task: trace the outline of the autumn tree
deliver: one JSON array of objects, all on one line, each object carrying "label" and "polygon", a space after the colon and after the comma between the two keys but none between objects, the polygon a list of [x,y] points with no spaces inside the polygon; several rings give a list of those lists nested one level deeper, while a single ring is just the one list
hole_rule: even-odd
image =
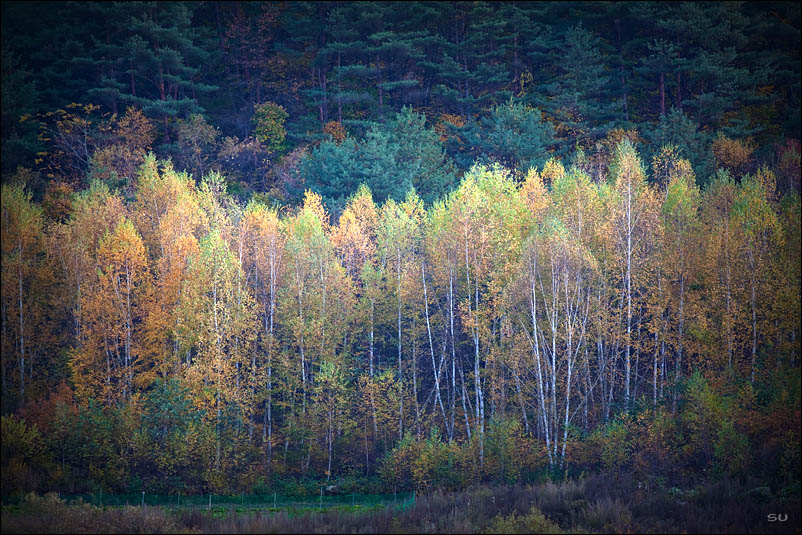
[{"label": "autumn tree", "polygon": [[750,366],[750,381],[754,382],[756,373],[759,331],[759,326],[765,322],[766,312],[766,304],[762,298],[766,291],[773,264],[770,259],[773,246],[782,238],[776,214],[769,202],[775,186],[773,174],[767,176],[771,171],[761,170],[757,173],[747,177],[743,180],[733,202],[732,210],[734,229],[740,239],[738,253],[744,261],[744,281],[748,290],[748,308],[750,316],[751,338],[749,346]]},{"label": "autumn tree", "polygon": [[80,337],[81,347],[73,356],[70,364],[78,393],[83,399],[92,398],[109,402],[119,400],[128,401],[136,386],[138,390],[149,385],[138,373],[149,363],[143,363],[141,346],[142,342],[141,331],[142,321],[147,309],[148,286],[150,281],[146,252],[141,238],[130,220],[124,218],[100,240],[96,255],[96,276],[89,278],[86,290],[81,297],[81,308],[86,317]]},{"label": "autumn tree", "polygon": [[222,237],[219,229],[213,229],[199,241],[199,251],[191,260],[177,309],[178,321],[177,333],[180,345],[186,349],[194,349],[194,355],[185,371],[186,377],[193,390],[198,408],[205,408],[214,422],[216,433],[214,468],[219,469],[221,445],[221,417],[226,407],[233,406],[237,418],[243,422],[247,421],[249,407],[243,402],[247,376],[243,371],[248,364],[248,355],[255,339],[256,321],[253,302],[249,295],[237,292],[237,281],[241,279],[241,265]]},{"label": "autumn tree", "polygon": [[644,251],[656,222],[655,200],[653,192],[646,183],[641,161],[631,143],[624,141],[618,147],[611,167],[610,180],[613,186],[613,194],[610,198],[610,231],[614,233],[619,266],[619,271],[615,275],[620,285],[620,298],[625,304],[623,333],[625,377],[624,376],[625,407],[628,411],[631,395],[631,357],[633,345],[633,293],[638,293],[640,289],[640,270],[645,260]]},{"label": "autumn tree", "polygon": [[662,245],[663,257],[662,267],[668,283],[671,284],[672,307],[676,318],[676,344],[675,379],[678,383],[682,375],[682,362],[685,345],[685,331],[688,289],[693,280],[693,265],[691,252],[698,238],[698,212],[700,204],[700,195],[690,163],[682,159],[670,173],[662,209],[663,241]]},{"label": "autumn tree", "polygon": [[[33,374],[34,364],[34,351],[41,342],[45,334],[40,331],[36,335],[36,330],[42,328],[42,307],[45,303],[41,278],[44,267],[43,256],[44,251],[43,218],[41,207],[31,202],[31,195],[21,187],[2,184],[2,209],[0,216],[2,228],[2,394],[4,402],[10,401],[12,384],[17,388],[15,399],[20,406],[25,400],[26,373],[29,381]],[[16,378],[10,374],[16,366]]]},{"label": "autumn tree", "polygon": [[264,397],[262,440],[266,446],[268,463],[272,458],[273,428],[273,358],[278,346],[276,339],[276,318],[277,294],[284,271],[284,251],[285,235],[277,212],[261,204],[250,203],[241,219],[243,238],[246,248],[243,265],[252,295],[256,303],[261,326],[258,345],[261,351],[253,352],[250,364],[254,385],[261,390],[258,385],[264,385],[264,393],[260,392],[259,397]]}]

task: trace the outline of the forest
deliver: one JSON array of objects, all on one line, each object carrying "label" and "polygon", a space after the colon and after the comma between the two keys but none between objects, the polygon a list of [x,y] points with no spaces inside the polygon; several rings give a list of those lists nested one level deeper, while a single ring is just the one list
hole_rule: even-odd
[{"label": "forest", "polygon": [[758,502],[800,497],[800,174],[800,5],[783,2],[2,2],[2,498],[31,492],[197,494],[316,494],[321,484],[371,493],[462,491],[476,485],[510,485],[611,476],[662,490],[731,481]]}]

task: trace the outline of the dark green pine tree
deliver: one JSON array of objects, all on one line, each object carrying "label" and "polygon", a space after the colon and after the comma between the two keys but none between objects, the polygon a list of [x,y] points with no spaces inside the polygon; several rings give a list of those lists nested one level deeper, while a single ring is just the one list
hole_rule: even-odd
[{"label": "dark green pine tree", "polygon": [[384,125],[376,127],[368,136],[366,146],[376,146],[367,152],[377,155],[386,151],[392,153],[395,167],[403,185],[393,196],[398,202],[405,198],[410,186],[415,189],[426,204],[432,203],[450,191],[455,182],[455,171],[453,163],[440,143],[438,135],[433,128],[426,126],[426,119],[423,114],[414,112],[411,108],[405,107]]},{"label": "dark green pine tree", "polygon": [[652,43],[648,43],[649,54],[640,58],[640,64],[635,69],[647,87],[654,87],[656,82],[657,88],[654,108],[657,112],[657,117],[664,117],[670,107],[670,93],[667,101],[667,92],[671,91],[667,86],[667,79],[673,75],[680,76],[686,62],[680,58],[675,46],[671,43],[657,38]]},{"label": "dark green pine tree", "polygon": [[698,125],[690,118],[677,108],[673,108],[666,115],[661,117],[656,127],[649,129],[644,133],[647,143],[647,148],[644,155],[647,162],[651,162],[653,157],[665,146],[671,145],[677,149],[680,157],[687,159],[692,164],[698,185],[704,185],[715,170],[710,147],[712,140],[712,135],[700,130]]},{"label": "dark green pine tree", "polygon": [[577,145],[587,145],[592,139],[600,137],[607,131],[623,121],[623,105],[618,89],[606,70],[602,41],[580,23],[567,29],[551,51],[553,64],[557,67],[557,76],[545,89],[549,97],[545,104],[544,110],[556,121],[557,136],[565,141],[566,150]]},{"label": "dark green pine tree", "polygon": [[[463,147],[468,147],[468,150],[455,151],[454,159],[462,169],[468,169],[476,160],[485,163],[497,162],[522,174],[532,167],[541,168],[550,157],[555,144],[554,131],[552,124],[544,121],[539,110],[511,98],[508,102],[495,106],[478,121],[472,121],[459,131]],[[452,144],[451,149],[456,149]]]},{"label": "dark green pine tree", "polygon": [[550,60],[550,56],[542,53],[550,49],[544,44],[549,40],[550,28],[541,21],[546,18],[547,6],[540,4],[521,4],[512,2],[505,3],[500,7],[498,15],[503,23],[503,31],[499,39],[510,78],[510,91],[517,97],[521,97],[534,89],[542,79],[542,69],[546,62]]},{"label": "dark green pine tree", "polygon": [[[358,141],[350,136],[340,143],[333,140],[323,141],[304,158],[301,165],[301,174],[305,179],[304,187],[310,188],[321,195],[330,209],[337,213],[343,209],[346,201],[361,184],[366,184],[371,190],[376,201],[381,202],[389,198],[402,201],[410,189],[414,188],[426,203],[432,203],[450,190],[455,179],[453,164],[440,144],[437,134],[425,125],[425,116],[405,108],[384,124],[375,124],[368,132],[364,139]],[[292,192],[298,198],[302,191]]]},{"label": "dark green pine tree", "polygon": [[756,94],[757,84],[755,65],[747,66],[739,57],[739,51],[744,49],[748,41],[745,35],[749,30],[750,21],[745,17],[740,6],[721,3],[688,3],[669,5],[658,10],[657,28],[668,40],[676,45],[678,55],[685,60],[687,68],[680,69],[684,75],[677,84],[678,107],[690,114],[704,129],[717,129],[730,126],[726,133],[738,137],[751,133],[745,123],[730,121],[731,112],[760,96]]},{"label": "dark green pine tree", "polygon": [[334,212],[340,211],[344,208],[346,200],[352,191],[356,191],[357,187],[367,179],[363,172],[363,166],[358,154],[359,148],[357,141],[353,137],[349,136],[339,143],[330,139],[322,141],[312,149],[308,153],[300,162],[300,173],[304,182],[288,192],[289,200],[295,204],[303,200],[304,189],[310,189],[321,195],[328,209]]},{"label": "dark green pine tree", "polygon": [[379,121],[384,119],[385,108],[388,100],[404,101],[403,96],[420,85],[420,80],[414,76],[413,68],[417,61],[424,58],[423,52],[419,49],[417,40],[425,36],[426,32],[403,32],[385,31],[373,34],[368,38],[372,45],[369,49],[370,53],[375,54],[376,64],[376,84],[378,100]]},{"label": "dark green pine tree", "polygon": [[506,100],[510,95],[511,77],[504,61],[504,21],[498,14],[495,6],[484,2],[469,3],[436,3],[440,13],[439,17],[443,24],[441,31],[443,52],[438,64],[437,75],[442,81],[436,88],[436,93],[441,101],[441,108],[451,113],[467,116],[477,112],[483,106]]},{"label": "dark green pine tree", "polygon": [[276,45],[277,50],[281,51],[289,62],[305,66],[306,76],[301,81],[300,95],[304,100],[307,112],[292,118],[287,125],[288,137],[298,142],[322,140],[322,128],[330,119],[332,97],[329,82],[332,66],[332,50],[325,48],[329,38],[326,31],[328,17],[334,7],[334,2],[320,2],[293,2],[281,13],[280,24],[286,39]]},{"label": "dark green pine tree", "polygon": [[64,107],[73,102],[85,102],[87,92],[100,77],[94,62],[81,60],[90,57],[94,45],[93,36],[102,36],[107,30],[103,18],[97,16],[98,3],[81,2],[2,2],[2,37],[3,47],[14,55],[31,73],[35,73],[34,82],[40,93],[41,111]]},{"label": "dark green pine tree", "polygon": [[34,119],[30,121],[30,116],[38,110],[39,102],[39,94],[31,74],[20,62],[19,57],[3,45],[0,66],[3,78],[0,82],[2,117],[0,124],[2,128],[2,157],[0,161],[3,174],[12,172],[19,166],[30,166],[37,151],[41,150]]},{"label": "dark green pine tree", "polygon": [[416,40],[426,35],[426,31],[401,31],[395,16],[398,8],[394,4],[380,3],[372,3],[358,6],[361,8],[369,5],[372,9],[363,14],[363,28],[369,32],[364,36],[368,45],[365,51],[364,63],[373,68],[373,83],[376,101],[376,111],[375,118],[384,122],[388,104],[395,96],[399,96],[418,86],[419,80],[413,75],[416,62],[424,58],[424,54],[419,48]]},{"label": "dark green pine tree", "polygon": [[440,57],[444,40],[438,35],[439,22],[437,18],[439,12],[431,2],[401,2],[395,4],[393,10],[388,14],[391,18],[390,23],[404,47],[412,51],[407,56],[415,60],[398,66],[390,65],[396,69],[392,76],[398,80],[418,80],[417,84],[408,84],[395,92],[392,103],[396,111],[407,105],[415,107],[431,106],[431,89],[435,82],[436,64],[435,59]]},{"label": "dark green pine tree", "polygon": [[325,31],[329,36],[326,46],[326,54],[333,59],[332,77],[334,84],[334,97],[336,104],[336,121],[342,124],[344,115],[347,119],[353,107],[371,100],[370,96],[364,89],[373,71],[361,61],[361,57],[368,44],[361,39],[356,24],[359,17],[358,6],[352,4],[338,7],[332,10],[329,15]]},{"label": "dark green pine tree", "polygon": [[752,105],[747,112],[752,125],[757,127],[756,139],[766,144],[778,141],[784,136],[799,139],[802,122],[800,114],[802,67],[799,60],[802,53],[800,38],[802,22],[802,9],[798,3],[787,2],[757,3],[753,2],[743,5],[744,15],[750,22],[746,46],[740,51],[739,62],[758,68],[754,75],[757,80],[760,93],[766,97],[766,102]]},{"label": "dark green pine tree", "polygon": [[113,37],[106,42],[96,42],[94,55],[98,70],[103,73],[99,85],[88,92],[90,96],[116,109],[120,105],[135,105],[141,108],[147,116],[165,122],[172,117],[183,117],[202,111],[198,101],[203,94],[213,91],[218,87],[202,82],[201,67],[210,59],[210,53],[198,46],[199,34],[192,24],[192,5],[187,3],[156,3],[124,2],[111,4],[108,8],[109,25],[113,27]]}]

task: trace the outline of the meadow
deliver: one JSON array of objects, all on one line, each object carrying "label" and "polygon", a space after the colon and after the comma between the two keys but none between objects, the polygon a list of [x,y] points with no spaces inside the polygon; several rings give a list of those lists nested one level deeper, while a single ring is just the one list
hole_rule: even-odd
[{"label": "meadow", "polygon": [[251,497],[230,497],[229,502],[203,506],[198,496],[193,503],[137,506],[92,505],[80,499],[71,502],[51,493],[43,497],[31,493],[15,505],[4,505],[2,512],[2,533],[632,533],[800,533],[800,506],[797,488],[773,494],[765,487],[751,488],[746,484],[726,479],[689,489],[669,488],[651,488],[625,475],[597,475],[577,480],[541,483],[537,485],[477,486],[458,492],[435,491],[424,495],[407,496],[394,502],[392,494],[380,498],[361,495],[327,497],[323,506],[308,497],[294,501],[287,499],[278,507],[254,505]]}]

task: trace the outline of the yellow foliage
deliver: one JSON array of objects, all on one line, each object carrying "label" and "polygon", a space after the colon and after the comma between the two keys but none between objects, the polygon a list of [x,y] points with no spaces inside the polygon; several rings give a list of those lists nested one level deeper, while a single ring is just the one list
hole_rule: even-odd
[{"label": "yellow foliage", "polygon": [[750,164],[752,155],[755,149],[754,145],[749,139],[737,140],[721,135],[712,143],[712,151],[715,158],[717,167],[725,168],[731,172],[735,176],[740,176],[747,172]]}]

